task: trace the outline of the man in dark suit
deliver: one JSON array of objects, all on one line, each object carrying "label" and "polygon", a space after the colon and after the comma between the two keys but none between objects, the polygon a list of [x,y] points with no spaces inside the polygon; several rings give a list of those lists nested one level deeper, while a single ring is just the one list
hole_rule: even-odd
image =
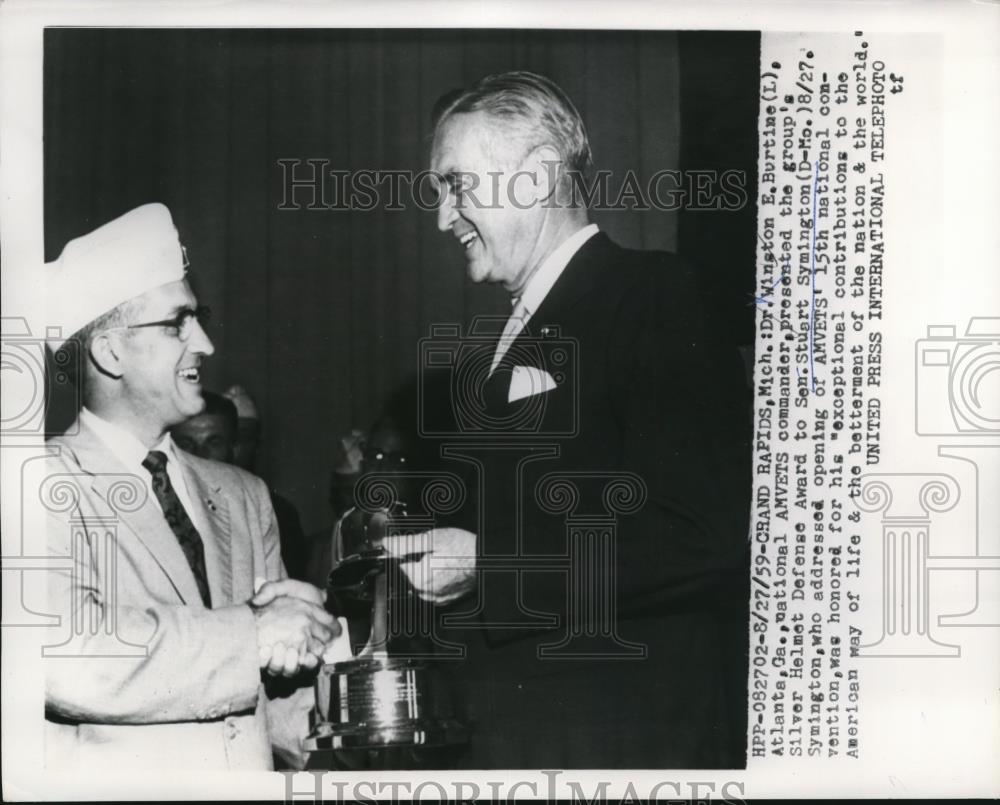
[{"label": "man in dark suit", "polygon": [[464,764],[474,768],[718,768],[745,766],[749,465],[749,400],[739,355],[717,343],[694,267],[672,254],[624,250],[596,229],[574,190],[592,160],[586,132],[574,105],[553,82],[531,73],[509,73],[484,79],[451,99],[436,122],[431,165],[444,186],[437,225],[459,240],[472,281],[500,283],[511,295],[513,312],[500,336],[481,361],[480,385],[453,388],[457,440],[447,453],[474,469],[466,475],[468,488],[481,490],[474,517],[460,527],[438,528],[424,536],[425,554],[409,539],[390,549],[411,554],[404,568],[423,595],[455,609],[440,636],[466,646],[466,657],[455,664],[474,732]]},{"label": "man in dark suit", "polygon": [[310,687],[278,693],[270,678],[316,667],[339,628],[323,608],[323,594],[311,585],[287,579],[280,557],[278,527],[265,484],[248,472],[175,449],[168,429],[204,409],[199,367],[214,349],[201,324],[205,314],[186,279],[186,256],[166,207],[148,203],[67,244],[57,261],[46,266],[48,292],[47,321],[63,334],[50,344],[60,350],[68,333],[80,348],[83,406],[73,427],[53,440],[37,481],[45,509],[48,552],[53,561],[42,610],[59,617],[59,635],[46,650],[45,725],[46,766],[104,772],[147,770],[271,769],[273,750],[292,766],[306,762],[300,742],[308,730],[307,716],[313,700]]}]

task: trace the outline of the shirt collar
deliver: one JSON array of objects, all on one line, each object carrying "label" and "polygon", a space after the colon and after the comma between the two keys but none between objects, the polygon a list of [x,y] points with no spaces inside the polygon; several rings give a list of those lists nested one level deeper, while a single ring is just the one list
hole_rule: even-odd
[{"label": "shirt collar", "polygon": [[[85,407],[80,410],[80,420],[92,429],[100,440],[116,458],[128,468],[133,470],[142,469],[142,463],[150,451],[130,432],[98,416]],[[158,444],[153,448],[165,453],[169,461],[176,459],[169,431]]]},{"label": "shirt collar", "polygon": [[571,259],[584,243],[599,231],[597,225],[592,223],[580,229],[561,243],[546,259],[528,282],[521,296],[512,300],[512,304],[521,303],[529,315],[536,311]]}]

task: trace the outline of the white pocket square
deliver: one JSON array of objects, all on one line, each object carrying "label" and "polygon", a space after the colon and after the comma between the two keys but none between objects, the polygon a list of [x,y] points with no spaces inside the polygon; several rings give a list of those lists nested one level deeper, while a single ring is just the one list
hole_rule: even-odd
[{"label": "white pocket square", "polygon": [[511,380],[508,392],[508,403],[528,397],[548,392],[556,388],[557,383],[548,372],[531,366],[514,366],[512,372]]}]

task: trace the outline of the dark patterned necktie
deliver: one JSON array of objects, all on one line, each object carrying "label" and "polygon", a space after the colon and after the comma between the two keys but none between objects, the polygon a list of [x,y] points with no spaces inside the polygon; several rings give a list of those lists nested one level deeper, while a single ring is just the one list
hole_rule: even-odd
[{"label": "dark patterned necktie", "polygon": [[211,608],[211,598],[208,585],[203,543],[198,532],[187,513],[171,483],[166,470],[167,457],[162,451],[152,450],[141,464],[151,473],[153,490],[169,526],[177,538],[194,575],[202,599],[206,607]]}]

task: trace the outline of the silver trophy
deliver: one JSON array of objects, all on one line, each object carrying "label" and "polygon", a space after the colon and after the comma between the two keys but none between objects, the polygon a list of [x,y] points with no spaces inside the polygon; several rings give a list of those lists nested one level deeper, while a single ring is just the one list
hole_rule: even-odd
[{"label": "silver trophy", "polygon": [[327,607],[338,616],[360,606],[369,613],[371,624],[367,642],[353,659],[322,666],[315,684],[316,708],[312,730],[305,743],[306,750],[367,750],[387,748],[441,747],[466,742],[469,731],[456,719],[446,676],[428,659],[408,651],[395,656],[391,648],[399,642],[393,628],[402,612],[415,610],[419,605],[396,560],[387,553],[381,542],[386,535],[420,533],[428,529],[424,518],[409,517],[406,504],[393,500],[389,506],[368,512],[356,507],[342,519],[334,564],[328,579]]}]

